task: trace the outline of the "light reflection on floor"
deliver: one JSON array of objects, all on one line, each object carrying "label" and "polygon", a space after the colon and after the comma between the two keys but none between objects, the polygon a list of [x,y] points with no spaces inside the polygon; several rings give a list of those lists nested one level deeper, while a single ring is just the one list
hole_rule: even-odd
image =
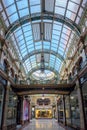
[{"label": "light reflection on floor", "polygon": [[38,120],[34,119],[32,120],[31,120],[30,124],[21,130],[64,130],[64,128],[62,128],[62,127],[58,125],[57,121],[54,119],[36,119]]}]

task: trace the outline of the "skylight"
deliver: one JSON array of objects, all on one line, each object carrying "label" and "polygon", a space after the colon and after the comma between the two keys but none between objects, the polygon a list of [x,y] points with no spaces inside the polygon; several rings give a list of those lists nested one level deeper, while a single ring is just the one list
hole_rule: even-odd
[{"label": "skylight", "polygon": [[87,3],[87,0],[77,0],[79,1],[73,0],[29,0],[1,0],[0,5],[0,12],[6,25],[7,29],[6,37],[7,39],[11,38],[16,49],[18,53],[20,59],[23,64],[24,67],[27,74],[33,70],[34,69],[40,69],[41,60],[41,56],[43,52],[44,54],[44,62],[45,68],[49,68],[48,69],[52,68],[59,73],[61,69],[61,67],[64,62],[68,49],[72,42],[74,37],[78,39],[78,35],[76,31],[79,30],[78,31],[80,35],[79,29],[78,29],[80,20],[85,7]]}]

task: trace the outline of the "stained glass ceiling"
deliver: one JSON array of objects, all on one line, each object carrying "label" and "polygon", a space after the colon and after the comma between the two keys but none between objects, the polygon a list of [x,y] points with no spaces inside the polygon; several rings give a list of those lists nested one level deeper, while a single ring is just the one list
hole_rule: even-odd
[{"label": "stained glass ceiling", "polygon": [[[59,75],[62,65],[64,62],[69,47],[72,43],[73,39],[77,39],[78,38],[80,34],[79,25],[81,17],[83,14],[85,10],[87,4],[87,0],[37,0],[1,0],[0,5],[0,9],[1,15],[4,21],[7,28],[6,35],[6,39],[12,39],[13,43],[21,61],[25,69],[26,73],[27,74],[28,74],[34,70],[40,70],[42,64],[43,67],[44,65],[44,70],[48,70],[55,71]],[[43,54],[43,59],[42,57]]]}]

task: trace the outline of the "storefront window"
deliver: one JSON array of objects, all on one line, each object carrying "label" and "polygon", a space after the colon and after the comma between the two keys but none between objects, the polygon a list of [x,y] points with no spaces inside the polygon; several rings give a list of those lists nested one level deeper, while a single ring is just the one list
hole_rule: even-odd
[{"label": "storefront window", "polygon": [[35,113],[35,117],[38,118],[52,118],[52,109],[48,109],[50,108],[46,109],[36,109]]},{"label": "storefront window", "polygon": [[74,126],[78,126],[79,128],[80,124],[80,112],[78,102],[78,97],[77,90],[75,88],[74,91],[70,94],[70,98],[71,110],[71,124]]},{"label": "storefront window", "polygon": [[29,103],[27,99],[24,99],[23,102],[23,120],[25,121],[29,119]]},{"label": "storefront window", "polygon": [[86,81],[83,86],[82,89],[83,94],[84,106],[85,115],[86,121],[86,127],[87,125],[87,81]]},{"label": "storefront window", "polygon": [[8,105],[7,118],[7,125],[16,124],[16,116],[17,102],[17,97],[14,92],[10,89],[9,92],[9,98]]},{"label": "storefront window", "polygon": [[1,126],[1,122],[2,112],[3,100],[3,86],[0,85],[0,128]]}]

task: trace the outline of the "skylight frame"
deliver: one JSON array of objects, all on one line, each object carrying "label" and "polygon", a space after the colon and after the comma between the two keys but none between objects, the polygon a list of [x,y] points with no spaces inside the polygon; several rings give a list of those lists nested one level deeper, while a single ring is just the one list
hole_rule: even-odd
[{"label": "skylight frame", "polygon": [[[20,25],[19,30],[23,31],[21,32],[23,33],[17,36],[15,34],[18,28],[14,31],[12,38],[14,39],[14,44],[16,44],[16,46],[15,48],[17,49],[21,60],[23,59],[25,55],[24,54],[32,53],[33,50],[41,50],[43,51],[45,49],[49,50],[49,53],[51,56],[50,51],[55,51],[55,53],[59,53],[60,55],[64,57],[66,56],[66,52],[68,45],[68,44],[70,40],[68,40],[72,37],[70,36],[74,33],[73,32],[69,30],[71,29],[67,26],[69,33],[67,33],[63,30],[66,28],[64,23],[57,22],[57,21],[55,22],[53,17],[53,20],[43,20],[39,21],[40,24],[42,23],[45,24],[47,23],[49,25],[51,24],[52,26],[50,30],[51,32],[52,33],[50,38],[46,39],[45,37],[43,40],[40,34],[40,39],[37,40],[38,44],[41,40],[41,43],[38,45],[36,45],[36,41],[34,41],[33,33],[32,28],[33,24],[37,24],[38,22],[38,21],[30,22],[29,23],[31,27],[30,31],[25,28],[29,26],[29,25],[25,27],[25,23],[24,25]],[[31,0],[30,1],[30,2],[27,0],[27,4],[24,5],[23,3],[20,5],[23,5],[23,8],[18,6],[18,1],[14,0],[14,2],[11,1],[7,4],[7,6],[5,5],[7,1],[8,0],[1,0],[1,4],[0,2],[2,16],[4,17],[4,22],[6,23],[7,27],[7,28],[17,20],[21,19],[20,12],[21,11],[25,12],[23,11],[27,9],[27,16],[28,14],[30,18],[30,20],[34,13],[36,14],[37,13],[41,14],[44,13],[42,7],[42,1],[40,0],[36,1],[36,0],[33,1],[36,2],[31,4]],[[79,0],[79,2],[78,2],[74,0],[64,0],[65,5],[62,6],[61,2],[64,1],[59,0],[55,0],[61,3],[59,4],[54,3],[52,11],[51,10],[47,10],[49,9],[49,5],[48,3],[48,9],[45,7],[46,5],[46,0],[45,1],[45,5],[43,5],[43,9],[44,8],[46,12],[50,13],[50,12],[54,14],[56,13],[58,15],[62,15],[66,18],[70,18],[69,14],[67,15],[68,10],[71,14],[72,15],[74,15],[75,16],[71,19],[73,22],[78,24],[84,9],[83,1]],[[77,11],[73,10],[75,9],[68,8],[70,7],[69,4],[71,3],[73,5],[79,6],[78,7]],[[15,11],[8,13],[7,11],[13,7],[14,5],[15,7]],[[56,12],[56,8],[63,10],[65,11],[61,13],[60,14]],[[40,9],[34,12],[31,11],[31,8],[35,8],[35,10],[38,5]],[[18,40],[19,37],[23,37],[22,39]],[[21,48],[22,48],[24,52],[22,54]],[[45,44],[45,43],[49,41],[49,44]],[[28,33],[31,32],[31,33],[28,37]],[[24,47],[23,48],[23,43],[26,46]],[[16,19],[11,19],[12,17],[15,18]],[[25,16],[25,15],[22,15],[22,17]],[[58,29],[55,28],[58,26]],[[67,37],[68,38],[63,38],[65,37],[64,36]],[[32,64],[30,60],[30,65],[31,64]],[[14,15],[17,17],[13,17]],[[52,41],[56,41],[56,43],[54,42]],[[55,62],[56,64],[56,60],[55,58]],[[32,65],[31,65],[31,69],[32,69]],[[19,41],[20,43],[20,44],[18,43]],[[27,69],[26,66],[25,68]],[[11,2],[11,4],[9,3]],[[61,35],[65,35],[63,36]],[[49,1],[50,3],[50,0]],[[4,1],[6,2],[3,2]],[[23,29],[24,28],[26,29]],[[61,33],[58,33],[59,32]],[[75,37],[75,34],[74,35]],[[27,51],[24,51],[25,50]],[[61,62],[60,63],[61,65]],[[54,68],[55,70],[55,67]]]}]

